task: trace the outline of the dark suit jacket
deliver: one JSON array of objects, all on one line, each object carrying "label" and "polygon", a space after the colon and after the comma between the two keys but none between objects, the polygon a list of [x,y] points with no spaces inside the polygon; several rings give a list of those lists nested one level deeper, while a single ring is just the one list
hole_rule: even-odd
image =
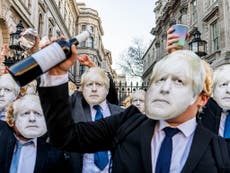
[{"label": "dark suit jacket", "polygon": [[[87,103],[82,94],[82,92],[75,92],[70,98],[71,105],[72,109],[72,114],[71,114],[74,120],[74,122],[81,122],[81,121],[85,122],[92,121],[91,115],[90,108],[89,104]],[[69,153],[70,158],[68,159],[69,161],[69,166],[68,166],[71,171],[69,172],[73,173],[77,173],[82,172],[83,160],[83,154],[75,153]],[[119,106],[115,105],[108,102],[107,103],[110,110],[111,114],[116,114],[121,112],[124,110]]]},{"label": "dark suit jacket", "polygon": [[215,134],[218,135],[219,130],[220,122],[221,117],[222,109],[216,102],[213,98],[210,98],[208,102],[205,106],[201,114],[200,113],[201,119],[201,121],[204,126],[205,127],[211,131]]},{"label": "dark suit jacket", "polygon": [[[37,153],[35,165],[34,173],[61,173],[66,172],[65,161],[63,152],[60,151],[52,147],[42,139],[38,138],[37,143]],[[16,141],[16,139],[14,135],[13,136],[13,132],[4,121],[0,121],[0,172],[3,173],[9,173],[10,166]]]},{"label": "dark suit jacket", "polygon": [[[138,118],[143,115],[138,111],[138,109],[132,106],[127,109],[122,113],[94,122],[87,122],[89,123],[82,122],[75,124],[70,115],[71,115],[70,103],[68,101],[68,88],[67,83],[56,87],[42,88],[39,89],[39,93],[42,105],[45,115],[50,138],[53,144],[60,148],[77,152],[95,152],[101,150],[111,150],[113,159],[112,168],[113,173],[152,173],[151,150],[151,141],[153,134],[156,121],[149,119],[145,116],[145,121],[130,133],[126,137],[123,141],[117,142],[116,139],[118,129],[130,118]],[[222,171],[217,169],[217,160],[221,158],[215,158],[215,150],[212,144],[217,140],[217,136],[204,128],[199,124],[196,129],[188,158],[183,168],[182,173],[218,173]],[[229,159],[227,163],[230,163]]]}]

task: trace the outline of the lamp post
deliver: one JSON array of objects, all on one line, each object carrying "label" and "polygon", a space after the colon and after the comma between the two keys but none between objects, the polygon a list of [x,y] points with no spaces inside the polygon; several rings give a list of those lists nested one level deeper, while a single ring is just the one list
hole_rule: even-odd
[{"label": "lamp post", "polygon": [[10,43],[9,47],[11,52],[12,52],[12,55],[8,56],[5,56],[5,59],[3,63],[7,66],[9,67],[19,61],[23,59],[25,57],[23,56],[22,55],[23,51],[24,51],[19,45],[17,41],[19,39],[21,31],[22,32],[24,28],[24,25],[23,27],[22,23],[21,19],[16,27],[17,28],[15,33],[11,33],[10,36]]},{"label": "lamp post", "polygon": [[193,38],[189,44],[189,49],[196,53],[197,55],[201,57],[207,55],[206,50],[207,52],[207,42],[205,40],[201,40],[200,35],[201,37],[201,33],[199,32],[197,27],[194,27],[191,33],[191,34],[193,37]]}]

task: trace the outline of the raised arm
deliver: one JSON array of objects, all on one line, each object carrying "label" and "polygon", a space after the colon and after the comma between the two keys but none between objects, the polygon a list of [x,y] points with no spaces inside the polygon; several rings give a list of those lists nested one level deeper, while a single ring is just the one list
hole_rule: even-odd
[{"label": "raised arm", "polygon": [[[181,50],[182,48],[182,47],[174,45],[172,44],[178,41],[179,40],[179,36],[178,35],[173,33],[174,29],[172,27],[168,29],[167,32],[167,43],[166,48],[168,53],[171,53],[177,50]],[[188,39],[190,35],[189,36],[189,32],[186,37],[186,39]]]},{"label": "raised arm", "polygon": [[134,115],[137,116],[142,115],[140,114],[135,115],[135,113],[139,112],[134,106],[124,112],[98,121],[92,122],[81,122],[75,124],[72,118],[71,113],[71,108],[69,100],[69,96],[67,91],[68,87],[67,83],[62,85],[54,87],[43,87],[39,88],[39,94],[42,106],[45,116],[47,124],[48,132],[50,139],[52,144],[61,149],[74,152],[93,152],[103,150],[111,150],[118,130],[121,125],[130,117]]}]

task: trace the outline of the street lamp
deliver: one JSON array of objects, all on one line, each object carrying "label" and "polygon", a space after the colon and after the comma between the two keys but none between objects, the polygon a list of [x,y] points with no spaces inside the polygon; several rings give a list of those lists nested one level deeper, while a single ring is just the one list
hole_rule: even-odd
[{"label": "street lamp", "polygon": [[15,33],[11,33],[10,36],[10,43],[9,47],[11,52],[13,52],[13,55],[7,56],[5,56],[5,59],[3,63],[7,66],[9,67],[19,61],[23,59],[25,57],[23,56],[22,55],[22,54],[24,50],[19,46],[18,42],[17,42],[20,36],[20,33],[23,31],[24,27],[22,24],[22,23],[21,19],[16,27],[17,28]]},{"label": "street lamp", "polygon": [[193,38],[192,40],[189,44],[189,49],[196,53],[197,55],[201,57],[207,55],[206,50],[207,52],[207,42],[205,40],[201,40],[200,36],[201,34],[198,30],[198,28],[196,27],[194,27],[191,33],[192,36],[193,34]]}]

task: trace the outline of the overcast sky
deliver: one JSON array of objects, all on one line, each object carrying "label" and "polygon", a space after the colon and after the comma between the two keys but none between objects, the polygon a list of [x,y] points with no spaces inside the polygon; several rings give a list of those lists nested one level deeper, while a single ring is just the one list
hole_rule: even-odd
[{"label": "overcast sky", "polygon": [[85,2],[87,8],[88,7],[97,10],[101,19],[104,32],[104,36],[102,37],[103,41],[104,47],[112,52],[113,63],[115,63],[117,58],[121,53],[125,49],[131,45],[131,41],[135,38],[144,38],[146,44],[153,40],[153,36],[149,33],[154,25],[154,11],[153,13],[154,8],[155,0],[77,0],[77,2]]}]

